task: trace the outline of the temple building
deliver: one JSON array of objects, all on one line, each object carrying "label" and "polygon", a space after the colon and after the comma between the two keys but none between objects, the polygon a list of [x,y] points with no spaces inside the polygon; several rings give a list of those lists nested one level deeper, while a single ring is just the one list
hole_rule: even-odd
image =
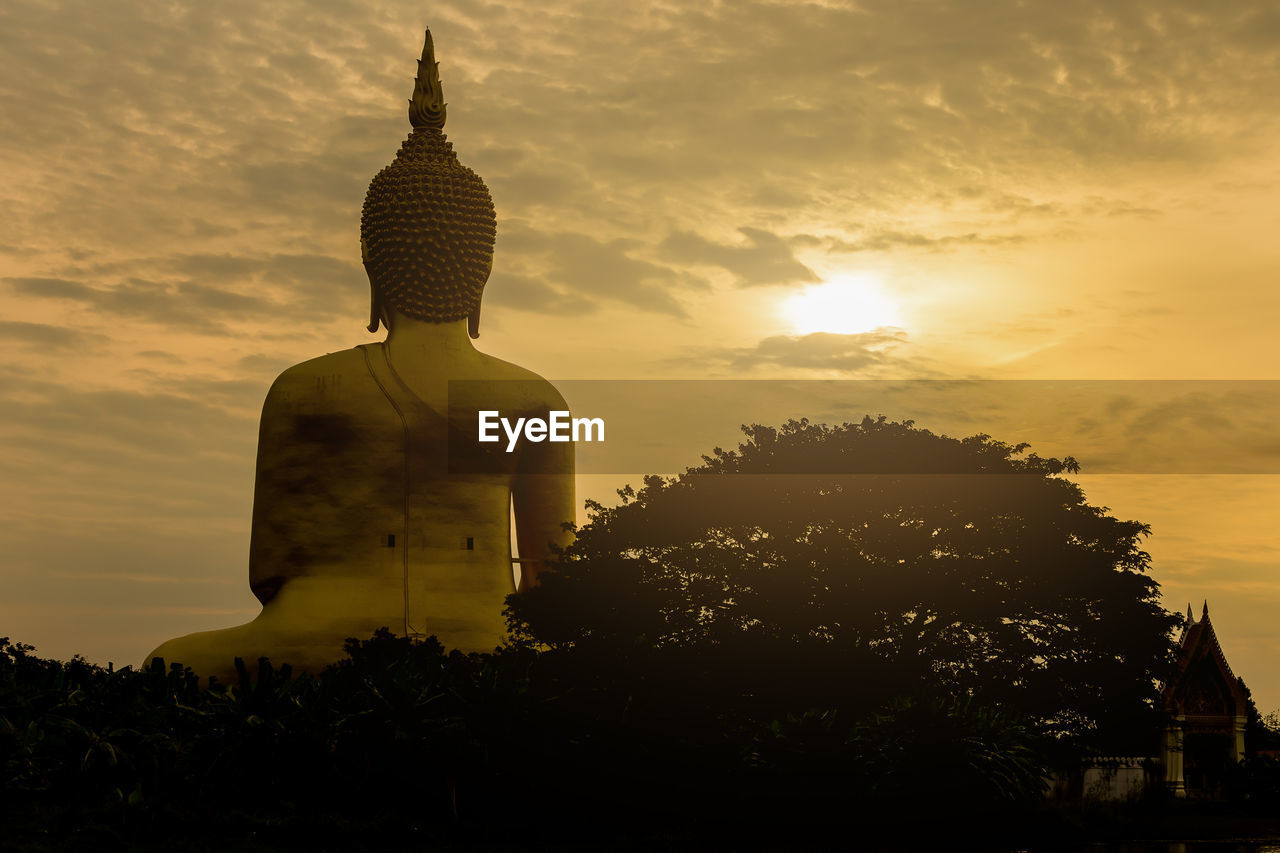
[{"label": "temple building", "polygon": [[1093,756],[1072,769],[1053,773],[1048,779],[1051,798],[1120,801],[1142,799],[1163,789],[1176,798],[1219,798],[1229,766],[1244,759],[1248,699],[1242,682],[1234,675],[1221,648],[1210,619],[1206,603],[1198,622],[1189,606],[1181,637],[1176,670],[1158,694],[1164,731],[1158,733],[1158,754]]},{"label": "temple building", "polygon": [[1160,701],[1167,716],[1160,757],[1165,786],[1176,796],[1214,795],[1219,789],[1228,764],[1238,762],[1244,757],[1247,699],[1241,682],[1231,671],[1215,634],[1206,602],[1200,620],[1195,622],[1190,606],[1181,640],[1177,673],[1163,688]]}]

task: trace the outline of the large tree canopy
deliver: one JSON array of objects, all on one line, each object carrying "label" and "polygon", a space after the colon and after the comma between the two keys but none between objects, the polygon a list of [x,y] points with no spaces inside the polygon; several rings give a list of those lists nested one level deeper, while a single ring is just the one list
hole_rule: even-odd
[{"label": "large tree canopy", "polygon": [[540,587],[512,600],[509,615],[515,636],[552,647],[595,650],[622,665],[638,651],[691,650],[702,664],[695,677],[792,702],[823,704],[929,689],[968,695],[1014,709],[1045,728],[1080,734],[1144,712],[1171,654],[1170,632],[1179,619],[1159,606],[1158,584],[1146,574],[1150,558],[1140,545],[1149,528],[1088,504],[1079,486],[1062,476],[1079,470],[1073,459],[1043,458],[983,435],[957,440],[898,422],[870,418],[834,427],[793,420],[781,428],[744,427],[748,439],[734,451],[717,450],[678,478],[647,477],[641,490],[623,489],[619,506],[589,505],[590,520]]}]

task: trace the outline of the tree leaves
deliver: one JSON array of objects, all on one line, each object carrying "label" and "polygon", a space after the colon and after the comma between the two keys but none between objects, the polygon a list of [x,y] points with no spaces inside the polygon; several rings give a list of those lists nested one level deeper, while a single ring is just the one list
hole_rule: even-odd
[{"label": "tree leaves", "polygon": [[[1025,714],[1043,732],[1102,737],[1109,720],[1126,727],[1151,710],[1155,683],[1172,658],[1171,630],[1178,620],[1158,603],[1158,585],[1144,573],[1151,559],[1140,546],[1148,526],[1118,519],[1087,503],[1080,488],[1060,475],[1079,471],[1076,460],[1045,458],[982,434],[957,440],[898,422],[871,418],[834,427],[793,420],[780,427],[745,426],[746,440],[735,451],[715,448],[700,466],[674,478],[646,477],[641,489],[623,488],[618,506],[592,505],[590,520],[540,587],[510,601],[509,622],[519,639],[557,649],[594,645],[627,657],[637,648],[697,649],[708,663],[700,676],[713,682],[746,665],[737,654],[761,654],[760,643],[782,668],[805,669],[816,656],[849,661],[848,669],[827,686],[814,682],[804,693],[813,702],[844,702],[851,682],[865,695],[885,698],[910,685],[978,697]],[[881,684],[857,675],[870,658],[883,662]],[[752,686],[725,683],[726,691],[741,693]]]}]

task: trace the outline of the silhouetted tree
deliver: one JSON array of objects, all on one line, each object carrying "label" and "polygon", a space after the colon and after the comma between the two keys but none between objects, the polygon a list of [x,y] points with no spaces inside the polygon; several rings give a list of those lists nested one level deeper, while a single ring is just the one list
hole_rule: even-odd
[{"label": "silhouetted tree", "polygon": [[1252,758],[1260,751],[1272,751],[1280,749],[1280,712],[1272,712],[1264,717],[1259,711],[1251,691],[1242,678],[1237,677],[1237,681],[1246,698],[1246,716],[1245,737],[1246,755]]},{"label": "silhouetted tree", "polygon": [[793,420],[781,428],[743,427],[748,439],[734,451],[716,450],[678,478],[645,477],[643,489],[623,488],[618,507],[589,503],[590,520],[540,587],[510,601],[508,614],[514,637],[601,661],[608,672],[643,671],[666,682],[672,696],[713,695],[722,708],[728,693],[750,706],[794,710],[825,706],[873,705],[896,694],[922,691],[972,697],[1014,711],[1044,732],[1099,738],[1110,728],[1132,732],[1152,710],[1155,683],[1172,659],[1171,631],[1179,619],[1159,606],[1158,584],[1146,574],[1150,556],[1139,546],[1149,527],[1087,504],[1082,489],[1062,475],[1079,471],[1074,459],[1043,458],[983,435],[957,440],[901,423],[871,418],[834,427]]}]

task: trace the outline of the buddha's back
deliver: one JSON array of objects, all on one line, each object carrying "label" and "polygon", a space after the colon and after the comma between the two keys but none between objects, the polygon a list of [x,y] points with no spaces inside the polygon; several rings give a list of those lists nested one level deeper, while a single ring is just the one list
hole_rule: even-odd
[{"label": "buddha's back", "polygon": [[[306,595],[308,617],[341,618],[349,609],[352,632],[386,626],[405,634],[435,634],[449,647],[489,650],[504,637],[503,599],[514,590],[510,521],[513,493],[520,494],[532,468],[563,471],[572,465],[572,446],[524,443],[508,454],[504,443],[480,459],[474,418],[457,418],[457,410],[473,411],[481,405],[515,417],[545,416],[565,403],[552,386],[533,373],[471,349],[448,359],[395,359],[384,344],[371,344],[309,361],[289,369],[273,385],[263,409],[250,555],[250,587],[265,605]],[[450,422],[449,383],[461,381],[470,401],[453,400],[455,418]],[[362,603],[359,607],[340,607],[342,601]]]},{"label": "buddha's back", "polygon": [[371,333],[386,325],[387,340],[313,359],[285,370],[268,391],[261,422],[250,551],[250,585],[264,609],[250,624],[171,639],[149,655],[189,666],[202,676],[233,677],[233,658],[267,658],[313,672],[341,658],[345,639],[368,637],[381,626],[409,636],[435,635],[449,648],[490,651],[505,636],[504,600],[515,588],[510,544],[513,509],[521,559],[521,587],[530,585],[555,546],[567,543],[573,512],[573,444],[527,442],[508,453],[505,444],[481,446],[474,411],[490,408],[509,418],[540,417],[566,406],[554,387],[531,372],[479,352],[470,343],[478,334],[481,295],[491,268],[497,219],[484,181],[460,163],[442,132],[445,113],[429,32],[409,113],[414,129],[391,164],[371,181],[361,219],[361,244],[371,289]]}]

